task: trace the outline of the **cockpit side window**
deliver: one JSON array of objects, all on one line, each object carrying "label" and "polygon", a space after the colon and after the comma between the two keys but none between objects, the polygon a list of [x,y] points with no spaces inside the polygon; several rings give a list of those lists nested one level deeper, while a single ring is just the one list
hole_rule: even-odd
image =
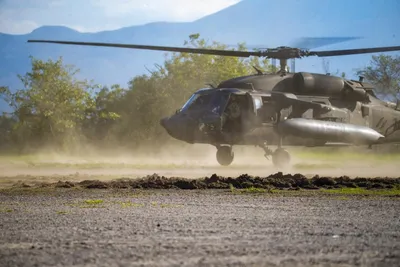
[{"label": "cockpit side window", "polygon": [[212,94],[201,94],[203,95],[199,95],[193,102],[189,108],[192,109],[200,107],[207,105],[209,105],[212,99]]},{"label": "cockpit side window", "polygon": [[215,92],[203,93],[196,93],[192,95],[189,99],[183,106],[181,110],[182,111],[192,110],[199,109],[208,109],[214,113],[218,114],[222,113],[229,98],[229,93],[223,92],[213,91]]},{"label": "cockpit side window", "polygon": [[193,94],[189,99],[183,106],[181,110],[182,111],[188,110],[192,110],[198,108],[209,105],[212,99],[212,94]]},{"label": "cockpit side window", "polygon": [[220,115],[223,112],[226,105],[228,101],[229,97],[230,94],[225,92],[216,92],[213,99],[212,98],[211,106],[211,108],[210,106],[212,112]]}]

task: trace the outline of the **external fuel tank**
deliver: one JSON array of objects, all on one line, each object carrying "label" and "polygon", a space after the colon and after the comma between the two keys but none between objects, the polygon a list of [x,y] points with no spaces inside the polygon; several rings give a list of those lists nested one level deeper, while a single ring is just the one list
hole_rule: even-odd
[{"label": "external fuel tank", "polygon": [[348,142],[353,144],[362,145],[378,143],[376,142],[385,136],[372,129],[365,126],[355,125],[336,122],[299,118],[294,118],[285,120],[279,123],[277,127],[278,133],[283,136],[293,136],[312,139],[322,139],[328,142]]}]

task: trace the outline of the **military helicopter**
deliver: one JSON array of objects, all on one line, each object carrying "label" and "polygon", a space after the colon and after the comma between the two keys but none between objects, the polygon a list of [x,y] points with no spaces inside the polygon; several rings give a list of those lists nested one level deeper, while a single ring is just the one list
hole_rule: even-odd
[{"label": "military helicopter", "polygon": [[[374,93],[372,84],[365,82],[361,76],[359,80],[350,80],[330,75],[305,72],[287,72],[287,60],[312,56],[325,57],[395,51],[400,51],[400,46],[326,51],[313,51],[285,46],[255,51],[218,50],[178,47],[106,43],[41,40],[28,40],[28,42],[125,48],[202,54],[237,57],[264,57],[281,61],[279,72],[271,74],[264,73],[256,68],[258,74],[233,78],[222,82],[216,87],[198,89],[175,114],[161,119],[160,123],[171,137],[192,144],[198,143],[214,145],[217,149],[216,158],[220,165],[229,166],[234,160],[233,145],[252,145],[261,147],[267,160],[271,155],[273,164],[281,169],[290,165],[290,155],[284,146],[323,146],[333,143],[343,143],[351,145],[366,145],[370,147],[374,144],[400,142],[400,105],[380,100]],[[277,146],[276,151],[271,150],[269,146]]]}]

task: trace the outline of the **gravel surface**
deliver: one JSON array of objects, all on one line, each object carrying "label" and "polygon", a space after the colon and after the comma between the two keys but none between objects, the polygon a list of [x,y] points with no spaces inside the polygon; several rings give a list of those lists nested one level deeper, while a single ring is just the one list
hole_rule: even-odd
[{"label": "gravel surface", "polygon": [[222,266],[228,265],[241,266],[355,266],[397,266],[400,261],[400,221],[399,216],[400,202],[398,197],[362,197],[340,196],[325,197],[307,196],[298,197],[269,194],[235,194],[228,190],[119,190],[56,189],[48,190],[37,188],[22,192],[0,191],[0,266],[71,266]]}]

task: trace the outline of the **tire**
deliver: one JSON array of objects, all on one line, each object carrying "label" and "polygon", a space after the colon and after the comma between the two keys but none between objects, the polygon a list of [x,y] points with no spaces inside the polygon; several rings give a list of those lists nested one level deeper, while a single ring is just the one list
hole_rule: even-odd
[{"label": "tire", "polygon": [[223,146],[218,149],[216,154],[216,158],[219,164],[223,166],[228,166],[232,163],[234,158],[234,154],[231,147],[227,146]]}]

